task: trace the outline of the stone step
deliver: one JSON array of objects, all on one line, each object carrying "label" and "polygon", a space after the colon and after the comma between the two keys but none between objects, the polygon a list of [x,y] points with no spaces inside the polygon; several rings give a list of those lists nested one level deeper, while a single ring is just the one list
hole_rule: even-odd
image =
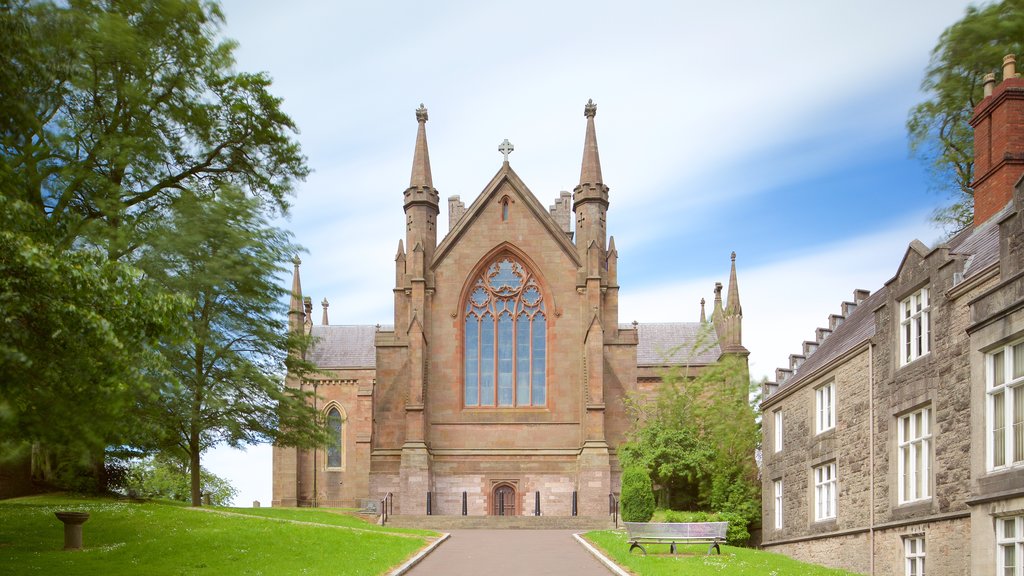
[{"label": "stone step", "polygon": [[466,529],[543,529],[596,530],[610,529],[614,528],[611,516],[588,517],[580,516],[498,516],[390,515],[386,525],[397,527],[427,529],[443,531]]}]

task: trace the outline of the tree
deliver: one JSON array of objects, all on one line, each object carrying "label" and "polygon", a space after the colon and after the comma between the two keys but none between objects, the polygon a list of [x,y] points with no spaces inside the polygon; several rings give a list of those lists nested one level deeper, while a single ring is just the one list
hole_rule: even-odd
[{"label": "tree", "polygon": [[116,258],[138,247],[138,230],[163,217],[166,210],[181,193],[208,194],[227,183],[245,190],[283,211],[295,180],[307,176],[306,162],[293,138],[295,124],[280,110],[280,100],[268,92],[270,81],[266,75],[232,71],[234,43],[217,38],[223,16],[215,3],[196,0],[72,0],[66,4],[20,0],[2,12],[0,23],[7,59],[0,78],[3,125],[0,141],[3,161],[0,176],[5,191],[30,204],[53,223],[59,245],[67,248],[85,234],[100,242]]},{"label": "tree", "polygon": [[[132,460],[125,463],[126,469],[120,490],[128,496],[146,498],[159,498],[185,502],[191,502],[191,482],[188,467],[173,459],[158,456]],[[204,468],[201,472],[201,486],[202,494],[207,497],[210,504],[216,506],[230,506],[231,502],[238,492],[229,482]]]},{"label": "tree", "polygon": [[139,262],[148,273],[166,286],[167,291],[187,297],[192,306],[183,322],[187,336],[183,343],[170,343],[160,346],[170,373],[150,414],[156,436],[155,446],[168,455],[177,455],[190,464],[192,505],[201,506],[201,453],[222,441],[234,446],[274,440],[283,445],[326,444],[326,436],[305,396],[283,384],[285,373],[300,373],[305,366],[298,360],[304,340],[301,334],[289,333],[284,323],[286,290],[275,275],[284,271],[280,265],[297,251],[286,233],[271,226],[262,212],[258,201],[233,188],[224,187],[211,197],[181,196],[175,202],[168,222],[152,234]]},{"label": "tree", "polygon": [[[696,377],[683,377],[685,366],[665,371],[661,388],[654,398],[633,398],[630,403],[637,422],[619,453],[624,467],[639,466],[648,471],[656,484],[661,505],[676,509],[702,510],[733,515],[749,524],[760,518],[760,488],[755,454],[760,444],[760,432],[756,414],[750,400],[751,383],[743,359],[733,356],[726,356],[715,364],[704,368]],[[710,331],[698,339],[698,348],[713,341]]]},{"label": "tree", "polygon": [[27,203],[0,196],[0,452],[12,453],[37,443],[60,448],[64,454],[101,453],[105,446],[123,441],[132,422],[126,417],[136,403],[148,400],[152,396],[151,373],[159,364],[158,341],[173,342],[177,337],[174,319],[183,309],[183,301],[150,283],[136,267],[107,259],[103,253],[92,249],[62,250],[40,239],[49,227]]},{"label": "tree", "polygon": [[650,520],[655,510],[655,502],[651,484],[651,479],[646,469],[639,466],[631,466],[624,469],[622,475],[622,488],[621,499],[623,520],[627,522],[646,522]]},{"label": "tree", "polygon": [[104,446],[115,445],[140,426],[126,416],[163,391],[157,342],[165,349],[175,347],[180,298],[137,271],[138,253],[174,211],[180,198],[212,199],[227,185],[245,191],[266,214],[285,213],[294,183],[309,173],[295,137],[296,128],[270,92],[268,76],[233,71],[233,43],[219,38],[223,17],[215,2],[196,0],[14,0],[0,5],[0,192],[4,227],[0,305],[5,324],[0,343],[3,394],[0,400],[0,448],[24,448],[23,440],[46,442],[51,448],[85,446],[100,460]]},{"label": "tree", "polygon": [[963,229],[973,221],[973,133],[968,121],[982,97],[984,75],[997,69],[1005,54],[1021,54],[1024,44],[1024,0],[1005,0],[981,7],[969,6],[962,19],[945,30],[938,40],[921,86],[928,99],[912,108],[907,123],[911,151],[929,166],[936,189],[953,196],[953,202],[932,214],[935,221],[953,232]]}]

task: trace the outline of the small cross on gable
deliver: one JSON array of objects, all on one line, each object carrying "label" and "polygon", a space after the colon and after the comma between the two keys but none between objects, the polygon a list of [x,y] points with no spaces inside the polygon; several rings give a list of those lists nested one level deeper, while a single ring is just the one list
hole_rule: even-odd
[{"label": "small cross on gable", "polygon": [[509,154],[514,151],[514,147],[507,138],[498,146],[498,151],[502,153],[504,158],[503,162],[507,163]]}]

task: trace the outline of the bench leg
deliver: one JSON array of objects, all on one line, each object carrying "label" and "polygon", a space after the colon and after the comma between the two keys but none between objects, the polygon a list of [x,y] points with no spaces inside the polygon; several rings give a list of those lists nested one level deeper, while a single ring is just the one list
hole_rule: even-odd
[{"label": "bench leg", "polygon": [[713,542],[709,547],[707,554],[710,555],[712,550],[716,550],[716,551],[719,555],[721,554],[720,547],[718,542]]},{"label": "bench leg", "polygon": [[635,542],[631,542],[631,545],[628,552],[631,554],[634,548],[639,548],[645,557],[647,553],[644,547],[638,543],[634,541]]},{"label": "bench leg", "polygon": [[676,544],[675,542],[671,542],[670,545],[670,554],[676,554]]}]

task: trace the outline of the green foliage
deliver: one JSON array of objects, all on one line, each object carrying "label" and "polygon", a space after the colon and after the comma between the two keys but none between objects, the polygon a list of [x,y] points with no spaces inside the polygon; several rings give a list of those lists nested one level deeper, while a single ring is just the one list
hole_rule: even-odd
[{"label": "green foliage", "polygon": [[704,576],[708,574],[726,574],[730,576],[854,576],[848,572],[801,562],[783,555],[754,549],[721,546],[721,555],[716,554],[706,555],[708,545],[679,545],[677,554],[670,555],[668,545],[644,545],[648,550],[647,557],[637,553],[629,553],[629,545],[625,531],[615,530],[588,532],[583,536],[618,564],[637,576]]},{"label": "green foliage", "polygon": [[284,386],[285,363],[303,342],[297,335],[289,333],[284,323],[286,312],[283,303],[287,293],[276,276],[284,271],[279,265],[298,250],[286,233],[270,225],[256,200],[233,188],[223,188],[211,197],[182,196],[172,205],[173,211],[167,221],[151,234],[138,262],[149,275],[162,283],[167,291],[187,297],[192,307],[182,319],[188,337],[182,342],[160,346],[169,369],[159,397],[146,413],[151,419],[150,432],[156,434],[154,447],[189,462],[193,475],[193,505],[199,505],[199,455],[222,441],[234,446],[274,441],[281,445],[313,445],[327,441],[313,409],[297,390]]},{"label": "green foliage", "polygon": [[[309,173],[295,136],[296,127],[271,92],[267,75],[234,71],[233,43],[219,38],[223,17],[214,0],[13,0],[0,9],[0,180],[0,318],[0,451],[23,450],[27,443],[43,443],[53,457],[77,467],[83,450],[96,471],[106,445],[157,444],[175,458],[222,438],[236,444],[268,439],[269,426],[303,414],[302,398],[287,394],[280,385],[284,353],[300,344],[294,337],[268,334],[282,326],[274,306],[259,308],[281,291],[265,293],[236,317],[221,316],[206,328],[198,315],[254,298],[244,291],[274,275],[294,247],[267,221],[286,212],[294,183]],[[239,338],[228,359],[196,363],[217,368],[213,380],[243,382],[233,393],[198,401],[215,418],[201,429],[219,431],[198,441],[170,447],[155,433],[184,412],[196,414],[181,398],[185,383],[180,369],[190,351],[229,352],[223,343]],[[223,250],[237,250],[232,259],[223,254],[213,260],[226,269],[186,267],[215,243]],[[220,198],[243,199],[242,229],[233,232],[231,216],[215,203]],[[183,219],[209,211],[225,218],[220,226],[183,228]],[[154,269],[150,255],[166,250],[167,271]],[[297,442],[312,440],[308,427],[287,432]],[[272,246],[262,251],[253,244],[268,239]],[[247,285],[239,274],[253,274],[257,280]],[[184,234],[172,245],[168,234]],[[153,416],[168,409],[164,421]]]},{"label": "green foliage", "polygon": [[[640,466],[647,470],[654,482],[661,507],[681,510],[700,510],[735,516],[735,543],[747,539],[738,531],[747,532],[750,524],[760,520],[760,488],[755,453],[760,443],[760,430],[756,413],[749,399],[755,386],[750,382],[744,359],[726,355],[718,364],[704,367],[697,377],[684,377],[685,368],[668,370],[663,376],[663,383],[655,398],[635,398],[629,403],[637,422],[626,443],[618,448],[623,467]],[[708,332],[698,339],[702,346],[713,340],[710,325]]]},{"label": "green foliage", "polygon": [[268,76],[233,71],[234,43],[218,38],[223,16],[215,3],[196,0],[73,0],[67,3],[16,1],[0,13],[0,29],[8,61],[0,71],[0,117],[11,120],[0,135],[0,182],[5,191],[31,204],[62,230],[64,247],[86,233],[103,237],[110,251],[121,255],[137,247],[135,233],[163,215],[163,210],[181,193],[208,194],[225,184],[239,187],[284,211],[294,182],[309,173],[294,137],[295,125],[280,109],[280,100],[270,94]]},{"label": "green foliage", "polygon": [[934,220],[951,231],[962,229],[973,221],[973,192],[971,185],[974,175],[973,132],[967,121],[982,98],[983,75],[999,71],[1005,54],[1021,54],[1024,49],[1024,0],[1004,0],[1000,2],[981,6],[968,6],[962,19],[945,30],[938,40],[921,86],[928,99],[912,108],[907,123],[911,151],[932,169],[933,182],[940,191],[951,194],[954,202],[934,212]]},{"label": "green foliage", "polygon": [[[293,521],[222,513],[206,513],[182,506],[161,502],[132,503],[110,499],[86,499],[49,496],[0,501],[0,574],[67,574],[98,576],[125,574],[144,574],[148,576],[179,576],[185,574],[327,574],[347,576],[369,576],[389,573],[426,544],[428,537],[406,533],[396,534],[364,522],[362,529],[315,524],[326,511],[316,510],[306,519],[298,509]],[[70,555],[62,550],[61,527],[52,513],[56,510],[76,510],[90,513],[90,519],[84,526],[84,552]]]},{"label": "green foliage", "polygon": [[[127,496],[142,498],[153,498],[189,502],[191,498],[191,484],[189,471],[186,465],[161,457],[152,457],[126,462],[127,469],[121,488]],[[204,468],[201,472],[201,488],[203,495],[208,496],[211,504],[215,506],[229,506],[238,492],[229,482]]]},{"label": "green foliage", "polygon": [[133,266],[107,258],[94,249],[63,250],[46,241],[47,222],[24,202],[0,195],[0,397],[0,451],[10,451],[28,443],[41,443],[60,448],[61,453],[76,460],[83,454],[101,452],[106,445],[122,441],[132,421],[127,415],[135,404],[156,396],[149,375],[161,365],[156,350],[159,341],[174,341],[178,335],[172,319],[184,309],[184,300],[162,290]]},{"label": "green foliage", "polygon": [[728,544],[736,546],[746,545],[750,538],[748,527],[748,517],[741,514],[730,512],[712,513],[714,512],[692,511],[658,510],[651,521],[658,522],[678,523],[701,522],[729,522],[726,537]]},{"label": "green foliage", "polygon": [[624,468],[622,475],[621,508],[621,515],[624,522],[648,522],[653,515],[655,508],[654,496],[651,487],[651,479],[645,468],[637,466]]}]

